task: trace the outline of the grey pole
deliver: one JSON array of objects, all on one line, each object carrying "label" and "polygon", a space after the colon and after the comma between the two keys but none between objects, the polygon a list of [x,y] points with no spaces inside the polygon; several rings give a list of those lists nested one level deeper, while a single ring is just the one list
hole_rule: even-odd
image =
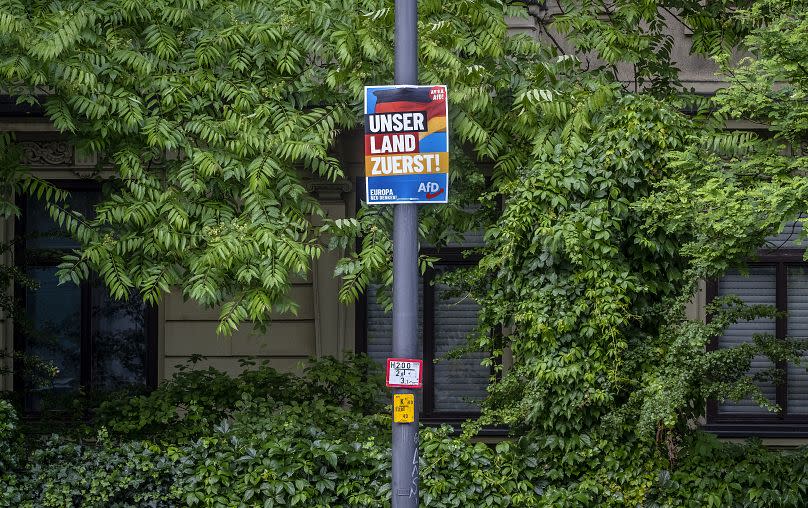
[{"label": "grey pole", "polygon": [[[417,358],[418,352],[417,316],[418,280],[418,212],[416,204],[396,204],[394,209],[393,244],[393,357]],[[419,473],[418,456],[418,407],[416,402],[415,409],[415,421],[411,423],[392,423],[392,508],[417,508],[419,503],[418,484]],[[395,0],[395,84],[417,85],[418,79],[417,44],[417,0]],[[416,393],[408,389],[394,389],[394,393]]]}]

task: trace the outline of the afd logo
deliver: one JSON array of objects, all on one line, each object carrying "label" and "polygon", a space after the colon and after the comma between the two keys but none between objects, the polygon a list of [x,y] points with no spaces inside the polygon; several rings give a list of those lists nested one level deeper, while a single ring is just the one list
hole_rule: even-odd
[{"label": "afd logo", "polygon": [[426,199],[433,199],[443,193],[444,191],[437,182],[422,182],[419,184],[418,191],[419,193],[423,192],[426,193]]}]

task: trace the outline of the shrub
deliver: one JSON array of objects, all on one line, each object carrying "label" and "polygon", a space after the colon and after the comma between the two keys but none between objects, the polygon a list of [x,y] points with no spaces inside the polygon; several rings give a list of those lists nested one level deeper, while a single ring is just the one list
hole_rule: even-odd
[{"label": "shrub", "polygon": [[11,404],[6,400],[0,399],[0,474],[2,474],[8,469],[12,467],[16,464],[19,451],[20,437],[18,426],[18,419],[15,411]]},{"label": "shrub", "polygon": [[149,394],[132,397],[125,392],[115,394],[101,404],[97,412],[97,425],[107,427],[112,434],[123,437],[173,440],[200,436],[214,425],[229,417],[243,396],[266,398],[273,406],[298,402],[320,400],[339,406],[347,406],[360,413],[367,414],[378,411],[383,388],[377,365],[368,356],[349,354],[343,362],[330,358],[311,359],[304,368],[302,376],[280,373],[263,363],[257,366],[251,362],[245,362],[246,370],[235,378],[215,369],[194,370],[193,366],[201,357],[194,358],[168,381]]},{"label": "shrub", "polygon": [[389,420],[378,416],[366,416],[320,401],[273,408],[266,400],[245,398],[231,424],[225,423],[217,427],[214,433],[180,449],[171,449],[168,454],[176,453],[185,459],[177,462],[176,476],[180,499],[188,506],[304,506],[319,507],[342,506],[378,506],[389,494]]},{"label": "shrub", "polygon": [[[0,402],[0,443],[5,472],[0,474],[0,506],[29,507],[193,507],[256,506],[347,507],[390,506],[390,415],[376,412],[379,383],[356,374],[362,364],[372,370],[365,357],[354,357],[343,363],[328,359],[310,362],[302,377],[287,376],[262,365],[233,379],[215,370],[187,370],[150,395],[108,402],[99,420],[116,428],[114,433],[99,425],[90,439],[54,435],[35,443],[30,453],[22,455],[12,452],[18,445],[15,415],[8,404]],[[426,507],[699,507],[703,506],[800,507],[808,505],[808,450],[777,453],[757,444],[739,445],[721,443],[704,433],[682,444],[675,470],[656,452],[654,443],[606,437],[530,434],[491,445],[452,435],[450,427],[420,429],[421,502]],[[189,410],[177,412],[178,404]]]},{"label": "shrub", "polygon": [[[98,507],[135,506],[353,506],[390,506],[390,416],[378,413],[382,383],[374,377],[375,364],[365,356],[351,356],[344,363],[329,359],[310,361],[301,377],[280,374],[264,365],[233,378],[213,369],[198,370],[186,369],[151,394],[127,398],[121,395],[102,404],[96,423],[100,426],[92,440],[54,435],[36,444],[26,461],[0,480],[0,506],[46,507],[67,506]],[[449,427],[421,430],[423,497],[430,506],[532,506],[538,504],[534,452],[526,440],[500,444],[496,448],[451,436]]]},{"label": "shrub", "polygon": [[764,448],[760,442],[754,440],[744,444],[722,443],[710,434],[698,433],[686,447],[687,452],[674,472],[661,471],[657,486],[651,494],[654,501],[650,506],[672,506],[692,508],[711,507],[759,507],[802,508],[808,505],[808,448],[785,451],[774,451]]},{"label": "shrub", "polygon": [[[0,481],[0,504],[10,506],[71,506],[94,507],[136,506],[250,506],[361,507],[390,505],[390,418],[385,415],[366,415],[319,400],[304,404],[275,405],[271,401],[244,395],[231,419],[223,422],[198,439],[177,444],[157,444],[145,441],[112,442],[102,429],[96,441],[81,443],[54,437],[43,443],[17,475]],[[496,449],[449,436],[449,428],[422,430],[423,498],[431,506],[535,506],[539,498],[531,480],[535,474],[521,444],[500,443]]]},{"label": "shrub", "polygon": [[176,506],[173,482],[174,463],[157,447],[141,441],[113,443],[104,439],[105,435],[102,430],[96,443],[83,443],[52,436],[30,455],[26,468],[13,477],[5,478],[5,486],[0,479],[0,506],[29,507],[91,507]]}]

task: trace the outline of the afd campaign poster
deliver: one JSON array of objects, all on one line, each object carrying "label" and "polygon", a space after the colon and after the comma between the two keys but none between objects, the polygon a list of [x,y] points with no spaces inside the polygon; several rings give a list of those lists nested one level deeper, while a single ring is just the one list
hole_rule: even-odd
[{"label": "afd campaign poster", "polygon": [[365,86],[365,153],[366,199],[369,204],[422,203],[448,203],[448,174],[449,166],[447,89],[445,85],[418,86],[397,85],[393,86]]}]

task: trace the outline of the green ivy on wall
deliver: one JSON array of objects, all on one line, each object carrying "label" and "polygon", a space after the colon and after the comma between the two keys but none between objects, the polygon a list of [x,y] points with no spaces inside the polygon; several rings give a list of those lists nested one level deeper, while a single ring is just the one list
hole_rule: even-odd
[{"label": "green ivy on wall", "polygon": [[[773,314],[771,309],[745,306],[735,298],[716,301],[710,324],[686,321],[684,310],[699,280],[743,265],[765,239],[806,208],[805,158],[808,9],[804,1],[697,2],[690,0],[558,1],[555,14],[497,0],[421,0],[419,25],[421,81],[449,85],[455,193],[449,206],[421,209],[421,240],[441,247],[471,228],[486,231],[479,264],[445,278],[480,303],[480,326],[469,347],[493,353],[491,363],[509,346],[515,365],[492,385],[479,423],[507,423],[543,452],[537,466],[548,475],[540,499],[566,506],[636,506],[694,480],[677,476],[702,447],[693,430],[709,398],[764,398],[746,371],[754,355],[792,361],[805,345],[762,337],[739,348],[705,352],[706,343],[736,320]],[[99,174],[108,167],[118,176],[93,218],[78,215],[52,190],[51,215],[81,240],[82,248],[62,264],[62,279],[77,281],[95,269],[118,298],[135,288],[152,303],[173,286],[203,305],[223,305],[219,332],[228,333],[246,319],[265,324],[271,311],[295,312],[288,295],[291,277],[304,274],[325,248],[348,248],[361,236],[361,248],[338,262],[342,301],[352,301],[373,282],[392,283],[389,207],[362,208],[355,217],[312,225],[325,214],[305,186],[309,179],[342,179],[345,172],[332,152],[337,135],[360,125],[362,86],[391,81],[393,2],[378,0],[99,0],[1,0],[0,5],[0,72],[4,88],[24,102],[42,102],[48,117],[86,153],[99,156]],[[694,52],[715,58],[730,86],[709,100],[683,90],[673,58],[672,23],[690,27]],[[711,491],[703,503],[753,504],[760,494],[743,482],[727,486],[718,478],[714,486],[732,491],[732,498]],[[508,36],[506,15],[531,15],[542,37]],[[770,136],[724,132],[728,120],[751,119],[770,129]],[[737,63],[729,54],[738,43],[752,56]],[[504,339],[490,332],[507,329]]]}]

